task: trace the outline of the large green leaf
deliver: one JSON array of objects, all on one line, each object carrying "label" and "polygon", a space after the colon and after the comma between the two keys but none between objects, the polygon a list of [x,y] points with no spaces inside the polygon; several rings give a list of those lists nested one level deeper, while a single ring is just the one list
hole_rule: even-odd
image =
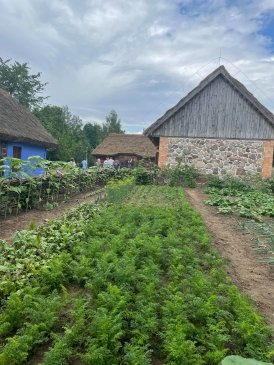
[{"label": "large green leaf", "polygon": [[254,359],[247,359],[240,356],[234,355],[230,356],[229,356],[222,360],[221,364],[219,365],[271,365],[273,364],[269,363],[258,361]]}]

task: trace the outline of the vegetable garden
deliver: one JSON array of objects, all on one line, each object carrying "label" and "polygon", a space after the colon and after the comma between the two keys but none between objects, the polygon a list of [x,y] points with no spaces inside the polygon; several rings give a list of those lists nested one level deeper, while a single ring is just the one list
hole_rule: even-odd
[{"label": "vegetable garden", "polygon": [[265,257],[267,262],[274,265],[274,223],[272,218],[274,217],[274,179],[264,182],[259,180],[255,183],[233,179],[222,180],[218,178],[214,178],[208,181],[205,191],[209,194],[209,198],[204,202],[209,205],[216,206],[219,213],[226,214],[235,214],[239,219],[238,224],[238,228],[251,234],[252,238],[252,246]]},{"label": "vegetable garden", "polygon": [[[30,210],[36,208],[52,209],[58,202],[66,200],[79,193],[94,190],[100,188],[110,179],[118,179],[132,174],[132,170],[126,169],[116,170],[112,169],[100,170],[94,167],[84,171],[68,163],[47,161],[37,157],[32,157],[27,161],[23,161],[19,159],[9,158],[0,161],[5,162],[7,159],[9,163],[13,167],[5,178],[0,178],[0,219],[5,218],[9,215],[17,215],[21,212]],[[44,173],[40,176],[33,176],[32,172],[38,168],[43,169]],[[5,170],[7,165],[1,165],[0,170]]]},{"label": "vegetable garden", "polygon": [[[205,227],[198,213],[194,212],[187,202],[182,187],[156,186],[135,186],[130,178],[123,181],[109,184],[107,189],[111,204],[91,205],[83,204],[74,209],[61,220],[49,222],[42,227],[17,233],[11,246],[1,242],[0,269],[1,273],[0,292],[1,301],[0,324],[0,365],[35,364],[51,365],[72,364],[113,365],[117,364],[134,365],[158,364],[175,365],[218,365],[226,355],[236,354],[264,361],[273,361],[274,349],[271,343],[271,332],[248,299],[242,296],[236,287],[232,285],[224,269],[224,262],[213,248]],[[38,362],[35,356],[42,351],[42,355]]]}]

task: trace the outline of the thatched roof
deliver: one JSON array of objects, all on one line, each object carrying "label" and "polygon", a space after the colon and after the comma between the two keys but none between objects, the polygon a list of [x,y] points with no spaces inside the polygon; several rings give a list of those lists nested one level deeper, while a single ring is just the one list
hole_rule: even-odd
[{"label": "thatched roof", "polygon": [[7,92],[0,88],[0,140],[19,142],[25,142],[33,144],[40,145],[47,147],[53,147],[57,145],[57,142],[51,135],[42,125],[36,117]]},{"label": "thatched roof", "polygon": [[199,85],[195,88],[183,98],[173,107],[167,111],[164,115],[157,120],[144,131],[144,135],[150,135],[160,126],[188,103],[192,99],[206,87],[215,79],[221,75],[236,91],[240,93],[245,100],[247,100],[252,107],[257,110],[258,113],[262,115],[269,124],[274,128],[274,115],[264,106],[258,101],[252,93],[250,93],[244,85],[236,79],[232,77],[222,64],[220,67],[219,67],[205,78],[205,79],[201,81]]},{"label": "thatched roof", "polygon": [[157,150],[156,148],[149,138],[143,135],[137,134],[118,134],[112,133],[107,137],[93,150],[92,154],[96,156],[114,156],[119,154],[136,155],[142,157],[154,158],[156,154]]}]

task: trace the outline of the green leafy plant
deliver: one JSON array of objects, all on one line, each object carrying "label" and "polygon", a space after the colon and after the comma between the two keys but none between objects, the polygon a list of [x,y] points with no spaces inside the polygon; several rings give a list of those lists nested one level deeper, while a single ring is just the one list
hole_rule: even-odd
[{"label": "green leafy plant", "polygon": [[246,359],[240,356],[234,355],[230,356],[229,356],[222,360],[223,361],[219,364],[222,365],[271,365],[271,363],[268,363],[259,361],[252,359]]}]

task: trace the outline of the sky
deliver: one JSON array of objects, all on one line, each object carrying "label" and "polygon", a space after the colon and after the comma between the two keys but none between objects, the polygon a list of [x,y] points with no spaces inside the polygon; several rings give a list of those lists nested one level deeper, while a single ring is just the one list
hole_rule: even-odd
[{"label": "sky", "polygon": [[80,117],[85,122],[103,122],[111,110],[116,110],[124,128],[128,133],[140,133],[173,106],[204,78],[222,63],[230,73],[240,81],[267,107],[274,113],[274,0],[73,0],[0,0],[0,57],[28,63],[32,73],[42,72],[42,82],[48,82],[44,95],[49,95],[48,104],[63,106],[67,105],[72,113]]}]

